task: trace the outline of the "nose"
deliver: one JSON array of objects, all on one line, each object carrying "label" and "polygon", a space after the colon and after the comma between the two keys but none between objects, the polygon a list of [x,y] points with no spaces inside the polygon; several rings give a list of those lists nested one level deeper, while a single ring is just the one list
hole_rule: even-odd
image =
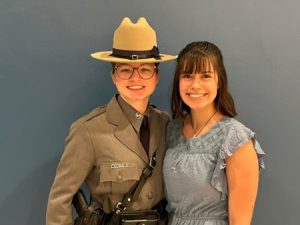
[{"label": "nose", "polygon": [[133,73],[131,77],[129,78],[132,80],[136,80],[140,79],[140,74],[139,76],[138,69],[137,68],[133,68]]},{"label": "nose", "polygon": [[192,81],[192,88],[196,89],[201,88],[201,80],[199,75],[197,74],[195,74]]}]

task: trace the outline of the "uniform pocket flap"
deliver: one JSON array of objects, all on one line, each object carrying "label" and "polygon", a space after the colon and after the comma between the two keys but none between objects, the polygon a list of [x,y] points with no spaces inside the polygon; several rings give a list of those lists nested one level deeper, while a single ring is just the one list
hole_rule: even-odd
[{"label": "uniform pocket flap", "polygon": [[110,163],[101,166],[100,178],[100,182],[117,182],[119,183],[131,180],[139,180],[140,174],[139,176],[139,171],[136,163]]}]

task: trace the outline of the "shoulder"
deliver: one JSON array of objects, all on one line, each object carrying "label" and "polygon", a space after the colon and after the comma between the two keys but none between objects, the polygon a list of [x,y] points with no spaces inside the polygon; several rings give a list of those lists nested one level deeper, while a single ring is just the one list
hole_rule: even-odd
[{"label": "shoulder", "polygon": [[228,156],[232,155],[236,150],[244,145],[249,141],[250,141],[252,138],[255,143],[255,133],[250,129],[242,123],[237,120],[236,119],[227,117],[223,119],[221,126],[224,135],[222,145],[223,149]]},{"label": "shoulder", "polygon": [[88,113],[79,118],[75,121],[72,123],[71,128],[72,129],[76,127],[80,127],[87,123],[86,122],[94,120],[94,119],[99,117],[106,113],[106,108],[105,104],[94,109]]},{"label": "shoulder", "polygon": [[172,130],[176,129],[175,130],[180,128],[182,126],[183,122],[183,120],[181,119],[173,119],[169,121],[168,126],[168,130]]},{"label": "shoulder", "polygon": [[157,114],[163,121],[168,122],[169,120],[169,114],[165,111],[160,110],[159,108],[152,104],[150,104],[151,106],[151,110],[152,108],[153,112]]},{"label": "shoulder", "polygon": [[169,121],[167,128],[167,142],[169,145],[170,146],[178,141],[182,131],[183,121],[182,119],[173,119]]},{"label": "shoulder", "polygon": [[221,128],[225,134],[226,135],[230,135],[232,133],[244,133],[244,132],[248,133],[252,133],[254,131],[252,131],[245,125],[239,121],[234,118],[226,117],[222,119],[221,124]]}]

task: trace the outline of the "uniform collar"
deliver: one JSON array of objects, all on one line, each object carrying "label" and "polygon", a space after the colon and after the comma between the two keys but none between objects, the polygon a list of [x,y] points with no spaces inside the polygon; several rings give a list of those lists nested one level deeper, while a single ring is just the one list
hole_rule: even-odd
[{"label": "uniform collar", "polygon": [[[131,150],[137,154],[146,164],[149,159],[147,155],[144,150],[142,145],[133,126],[128,126],[130,123],[127,117],[121,108],[121,107],[117,100],[117,95],[115,95],[110,101],[106,107],[106,113],[107,121],[117,126],[114,134],[117,139]],[[163,136],[161,124],[161,119],[158,112],[149,105],[149,115],[151,115],[150,128],[150,133],[151,139],[150,137],[149,155],[152,156],[159,144],[160,140]]]},{"label": "uniform collar", "polygon": [[133,127],[138,134],[142,123],[143,117],[145,114],[148,118],[149,121],[150,112],[150,108],[149,103],[146,110],[144,114],[142,114],[134,109],[131,105],[126,102],[120,95],[117,95],[116,97],[119,104],[122,110],[128,119],[130,123]]}]

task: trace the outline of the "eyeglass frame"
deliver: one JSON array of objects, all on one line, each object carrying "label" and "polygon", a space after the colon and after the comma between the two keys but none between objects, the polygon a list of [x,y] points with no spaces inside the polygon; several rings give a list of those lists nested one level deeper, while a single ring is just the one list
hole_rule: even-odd
[{"label": "eyeglass frame", "polygon": [[[155,63],[154,67],[154,71],[152,75],[150,75],[152,76],[146,79],[141,76],[138,70],[140,67],[146,64],[150,64],[148,63],[141,64],[139,67],[133,67],[127,64],[121,64],[117,65],[114,63],[112,63],[113,69],[113,73],[117,73],[115,74],[117,75],[119,79],[123,80],[127,80],[131,79],[133,75],[135,70],[136,70],[140,78],[144,80],[148,80],[152,78],[156,72],[157,74],[158,72],[158,64],[160,63]],[[117,71],[118,66],[120,66],[121,65],[125,65],[130,66],[133,70],[131,75],[128,79],[124,79],[120,77]]]}]

